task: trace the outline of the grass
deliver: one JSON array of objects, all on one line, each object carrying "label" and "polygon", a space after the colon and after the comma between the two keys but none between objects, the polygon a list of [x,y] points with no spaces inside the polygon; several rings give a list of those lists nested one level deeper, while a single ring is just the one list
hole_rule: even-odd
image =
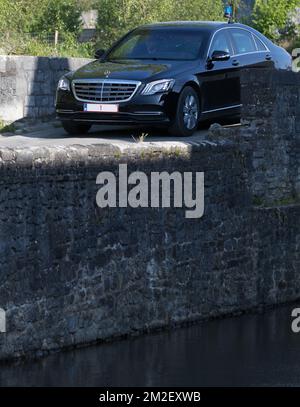
[{"label": "grass", "polygon": [[0,132],[4,133],[7,132],[13,132],[15,131],[15,127],[13,123],[6,123],[4,120],[0,119]]},{"label": "grass", "polygon": [[143,133],[140,133],[136,138],[133,134],[132,137],[136,143],[143,143],[149,135],[150,134],[146,133],[142,132]]},{"label": "grass", "polygon": [[264,204],[264,203],[263,199],[257,196],[253,196],[252,202],[254,206],[263,206]]},{"label": "grass", "polygon": [[260,197],[256,196],[254,196],[252,202],[254,206],[263,207],[276,207],[293,205],[298,204],[300,203],[300,197],[290,196],[283,198],[279,200],[273,201],[272,203],[266,202]]},{"label": "grass", "polygon": [[274,202],[273,205],[274,206],[285,206],[292,205],[300,203],[300,197],[294,197],[290,196],[292,197],[287,197],[280,200]]},{"label": "grass", "polygon": [[63,40],[55,47],[54,44],[41,38],[31,38],[25,35],[16,34],[10,36],[9,39],[0,37],[0,49],[2,54],[13,55],[22,55],[54,57],[70,57],[93,58],[94,56],[95,45],[93,42],[79,43],[77,39],[74,35],[65,35]]}]

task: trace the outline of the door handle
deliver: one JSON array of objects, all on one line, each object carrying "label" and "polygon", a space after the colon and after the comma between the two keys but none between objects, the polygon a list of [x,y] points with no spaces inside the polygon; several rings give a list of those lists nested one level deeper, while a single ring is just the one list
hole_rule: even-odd
[{"label": "door handle", "polygon": [[266,60],[272,60],[272,56],[269,54],[266,55]]},{"label": "door handle", "polygon": [[239,65],[239,61],[237,60],[233,60],[232,63],[233,66],[238,66]]}]

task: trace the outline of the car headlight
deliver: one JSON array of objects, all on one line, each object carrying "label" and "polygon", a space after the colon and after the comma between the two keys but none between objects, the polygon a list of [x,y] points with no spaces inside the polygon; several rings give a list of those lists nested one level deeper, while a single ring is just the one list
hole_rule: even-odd
[{"label": "car headlight", "polygon": [[166,92],[170,90],[173,86],[176,80],[170,79],[166,80],[160,80],[148,83],[145,87],[142,92],[143,95],[152,95],[158,93]]},{"label": "car headlight", "polygon": [[70,82],[66,77],[62,77],[59,81],[58,84],[58,88],[59,90],[70,91]]}]

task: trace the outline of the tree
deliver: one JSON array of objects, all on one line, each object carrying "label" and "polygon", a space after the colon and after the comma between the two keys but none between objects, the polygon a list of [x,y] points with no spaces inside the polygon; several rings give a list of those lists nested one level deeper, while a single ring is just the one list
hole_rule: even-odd
[{"label": "tree", "polygon": [[[45,55],[60,52],[67,56],[69,51],[71,55],[76,55],[88,50],[91,51],[92,45],[88,44],[79,44],[77,38],[79,32],[81,27],[81,13],[84,8],[92,5],[92,1],[84,0],[0,0],[0,52],[11,54],[19,54],[21,53],[39,55]],[[54,34],[55,30],[59,30],[59,47],[54,47]]]},{"label": "tree", "polygon": [[96,4],[99,11],[98,23],[99,35],[99,46],[106,48],[122,35],[131,29],[137,26],[148,23],[161,21],[184,20],[219,20],[223,18],[223,4],[222,0],[189,0],[188,5],[186,0],[97,0]]},{"label": "tree", "polygon": [[35,18],[40,15],[40,4],[44,0],[13,0],[15,1],[7,0],[0,0],[0,32],[16,31],[20,32],[29,30],[30,25]]},{"label": "tree", "polygon": [[42,18],[37,19],[37,21],[32,25],[31,30],[41,32],[52,32],[57,30],[63,33],[72,33],[77,34],[79,31],[81,26],[81,22],[80,18],[82,10],[82,6],[78,2],[77,0],[43,0],[41,10],[42,8]]},{"label": "tree", "polygon": [[300,6],[300,0],[256,0],[252,20],[254,27],[272,40],[278,41],[293,32],[293,28],[292,15],[296,8]]},{"label": "tree", "polygon": [[0,0],[0,32],[33,32],[38,33],[45,32],[49,32],[53,33],[56,29],[62,32],[73,33],[78,33],[81,25],[80,17],[83,7],[92,4],[83,0],[4,0]]}]

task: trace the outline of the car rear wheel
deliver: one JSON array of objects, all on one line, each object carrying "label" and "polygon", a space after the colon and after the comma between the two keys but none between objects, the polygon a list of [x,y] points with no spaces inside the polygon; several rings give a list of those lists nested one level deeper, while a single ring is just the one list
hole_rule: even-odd
[{"label": "car rear wheel", "polygon": [[169,129],[169,132],[174,135],[183,137],[190,136],[197,130],[200,114],[200,105],[199,98],[195,90],[191,86],[186,86],[181,93],[179,97],[177,108],[176,116],[172,125]]},{"label": "car rear wheel", "polygon": [[90,124],[78,122],[66,121],[62,121],[62,125],[64,129],[67,133],[71,135],[75,135],[86,134],[90,129],[92,125]]}]

